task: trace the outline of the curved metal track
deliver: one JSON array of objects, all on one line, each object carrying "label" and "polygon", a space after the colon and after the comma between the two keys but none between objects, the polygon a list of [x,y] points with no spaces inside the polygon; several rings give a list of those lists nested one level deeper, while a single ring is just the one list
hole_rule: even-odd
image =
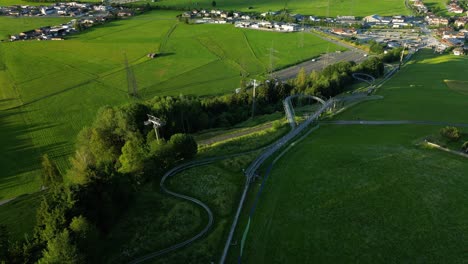
[{"label": "curved metal track", "polygon": [[231,245],[231,243],[237,223],[239,219],[242,209],[251,181],[256,174],[256,172],[263,162],[273,155],[277,151],[280,149],[287,143],[298,135],[321,115],[325,111],[334,105],[336,101],[335,99],[330,99],[317,111],[312,115],[304,122],[300,124],[297,128],[293,129],[287,134],[271,145],[264,150],[250,165],[245,172],[246,180],[243,192],[232,224],[229,233],[228,237],[225,244],[223,252],[219,263],[223,264],[225,262],[229,248]]},{"label": "curved metal track", "polygon": [[283,104],[285,110],[286,116],[290,125],[293,129],[296,127],[295,116],[294,108],[293,108],[291,100],[298,97],[302,97],[311,98],[317,101],[323,105],[327,104],[324,100],[318,97],[310,95],[300,94],[296,94],[287,97],[284,99]]},{"label": "curved metal track", "polygon": [[371,75],[363,73],[354,73],[353,72],[352,77],[360,81],[362,81],[368,83],[369,85],[373,85],[376,79]]},{"label": "curved metal track", "polygon": [[140,263],[165,254],[188,245],[192,243],[207,233],[212,226],[214,222],[213,214],[210,208],[205,204],[199,200],[195,198],[182,194],[174,192],[170,190],[165,187],[165,183],[168,178],[173,176],[185,170],[196,167],[201,166],[207,165],[211,163],[225,159],[231,158],[248,154],[262,149],[264,148],[239,153],[204,159],[202,160],[188,162],[177,166],[165,173],[160,182],[160,185],[162,192],[178,198],[186,200],[196,204],[204,209],[208,216],[208,222],[204,229],[192,237],[186,240],[161,250],[156,251],[143,256],[129,262],[131,264],[135,264]]}]

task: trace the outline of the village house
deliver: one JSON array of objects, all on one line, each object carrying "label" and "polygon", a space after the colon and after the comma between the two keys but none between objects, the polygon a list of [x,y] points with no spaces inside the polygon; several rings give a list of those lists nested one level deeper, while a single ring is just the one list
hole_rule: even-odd
[{"label": "village house", "polygon": [[447,10],[450,12],[460,14],[464,12],[463,8],[459,5],[458,0],[452,0],[447,6]]},{"label": "village house", "polygon": [[357,31],[353,28],[348,29],[340,28],[333,28],[331,31],[331,33],[342,36],[351,36],[357,34]]},{"label": "village house", "polygon": [[46,7],[42,7],[41,10],[40,10],[43,15],[51,15],[55,13],[56,13],[56,12],[55,8]]},{"label": "village house", "polygon": [[457,47],[459,48],[455,48],[453,51],[453,54],[457,56],[461,56],[465,54],[464,49],[460,47]]},{"label": "village house", "polygon": [[364,22],[371,24],[380,23],[382,19],[383,18],[378,15],[374,15],[376,14],[373,15],[364,17]]},{"label": "village house", "polygon": [[468,22],[468,16],[464,16],[466,17],[461,17],[454,21],[454,25],[458,27],[464,27]]},{"label": "village house", "polygon": [[131,10],[120,10],[119,12],[118,10],[117,16],[120,17],[129,17],[134,15],[134,12]]},{"label": "village house", "polygon": [[429,25],[437,25],[435,26],[443,25],[447,25],[449,24],[449,20],[446,18],[441,17],[437,17],[433,15],[428,15],[430,16],[426,16],[426,21],[427,21]]},{"label": "village house", "polygon": [[465,39],[465,34],[464,32],[456,31],[444,31],[442,34],[442,39],[449,39],[454,38],[461,39]]},{"label": "village house", "polygon": [[337,23],[344,24],[353,25],[351,24],[361,23],[361,21],[357,21],[355,17],[353,16],[337,16],[337,20],[336,18]]},{"label": "village house", "polygon": [[312,22],[320,22],[321,20],[322,19],[313,16],[309,16],[309,18],[308,19]]}]

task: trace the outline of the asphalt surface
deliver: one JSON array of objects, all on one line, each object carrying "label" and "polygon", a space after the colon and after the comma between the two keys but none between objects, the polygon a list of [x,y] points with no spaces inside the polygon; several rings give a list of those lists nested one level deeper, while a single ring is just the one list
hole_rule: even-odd
[{"label": "asphalt surface", "polygon": [[276,78],[284,81],[290,79],[295,78],[301,68],[304,68],[306,72],[319,71],[331,64],[336,63],[342,61],[354,61],[357,63],[364,61],[367,57],[364,56],[365,52],[352,46],[336,40],[317,34],[312,31],[308,34],[312,34],[324,40],[340,46],[344,47],[348,49],[347,51],[339,52],[328,53],[321,56],[314,61],[310,60],[275,72],[274,74]]},{"label": "asphalt surface", "polygon": [[296,78],[299,71],[302,67],[307,72],[320,71],[327,66],[341,61],[354,61],[358,63],[362,62],[366,57],[364,57],[363,53],[359,53],[351,50],[347,50],[339,53],[331,53],[325,54],[319,57],[315,62],[311,61],[307,61],[276,72],[274,74],[275,77],[279,79],[284,81],[289,79]]}]

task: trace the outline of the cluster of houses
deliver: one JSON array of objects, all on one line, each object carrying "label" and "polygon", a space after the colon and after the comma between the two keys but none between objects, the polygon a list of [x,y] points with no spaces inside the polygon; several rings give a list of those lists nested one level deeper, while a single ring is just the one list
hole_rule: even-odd
[{"label": "cluster of houses", "polygon": [[72,16],[72,17],[89,15],[90,12],[95,11],[109,11],[110,7],[111,6],[93,5],[85,3],[69,2],[64,3],[57,3],[53,5],[47,6],[35,6],[19,5],[4,7],[0,7],[0,14],[11,16]]},{"label": "cluster of houses", "polygon": [[[0,7],[0,12],[5,15],[28,16],[55,16],[59,15],[64,16],[75,16],[76,18],[67,23],[54,26],[48,26],[22,32],[10,36],[10,41],[27,40],[63,40],[64,37],[70,34],[75,33],[96,25],[105,23],[118,17],[124,17],[133,16],[135,11],[139,11],[139,9],[128,9],[121,7],[114,7],[103,5],[95,5],[83,3],[70,2],[66,3],[57,3],[51,6],[38,6],[34,7],[24,6]],[[11,13],[11,10],[15,10],[20,13]]]},{"label": "cluster of houses", "polygon": [[419,21],[414,17],[398,16],[381,16],[377,15],[373,14],[375,15],[366,16],[363,20],[366,25],[373,27],[373,26],[380,27],[402,28],[406,27],[410,27],[414,26],[415,23]]},{"label": "cluster of houses", "polygon": [[446,47],[454,47],[455,49],[460,48],[464,49],[465,45],[465,41],[468,40],[468,30],[464,30],[456,31],[450,28],[442,28],[436,31],[436,35],[440,38],[440,43]]},{"label": "cluster of houses", "polygon": [[283,32],[292,32],[300,30],[300,26],[294,23],[272,22],[266,21],[264,20],[267,15],[273,15],[277,12],[269,12],[263,13],[259,15],[245,14],[240,12],[227,12],[220,10],[212,9],[214,10],[206,10],[193,10],[192,11],[183,13],[180,17],[190,19],[197,24],[213,23],[211,24],[223,24],[230,23],[235,25],[235,27],[244,28],[256,29],[261,30],[269,30]]},{"label": "cluster of houses", "polygon": [[[449,25],[449,19],[441,17],[438,17],[430,13],[428,13],[425,18],[425,21],[431,26],[445,26]],[[454,21],[454,26],[459,27],[464,27],[468,22],[468,14],[467,16],[459,17]]]},{"label": "cluster of houses", "polygon": [[235,27],[246,28],[256,29],[261,30],[270,30],[282,32],[292,32],[300,30],[301,28],[298,24],[290,23],[275,22],[263,21],[236,21],[235,23]]},{"label": "cluster of houses", "polygon": [[97,17],[95,18],[89,18],[80,20],[74,19],[68,23],[62,24],[55,26],[47,26],[32,30],[21,32],[19,34],[11,35],[10,37],[10,41],[29,40],[63,40],[63,36],[64,37],[70,34],[78,32],[80,29],[84,29],[92,26],[98,23],[103,23],[108,19],[105,17]]},{"label": "cluster of houses", "polygon": [[46,6],[36,6],[20,5],[8,6],[4,7],[0,6],[0,15],[11,16],[61,16],[78,17],[102,15],[111,12],[121,17],[127,16],[131,16],[135,13],[131,10],[129,10],[122,7],[113,7],[109,5],[93,4],[73,2],[66,2],[62,3],[56,3],[52,5]]}]

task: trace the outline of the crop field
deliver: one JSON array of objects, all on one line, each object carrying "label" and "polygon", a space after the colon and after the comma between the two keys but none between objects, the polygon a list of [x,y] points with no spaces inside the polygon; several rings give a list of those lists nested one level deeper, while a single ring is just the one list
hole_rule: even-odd
[{"label": "crop field", "polygon": [[[328,263],[371,262],[375,263],[402,262],[440,263],[444,262],[461,263],[468,257],[465,246],[468,242],[468,211],[464,206],[468,201],[466,193],[468,174],[468,159],[419,145],[427,136],[436,135],[441,127],[417,125],[373,126],[353,126],[323,125],[281,159],[272,170],[251,223],[242,259],[248,263],[305,263],[309,262]],[[450,90],[444,82],[445,78],[466,80],[462,65],[466,65],[466,60],[449,55],[436,56],[429,52],[422,52],[414,58],[414,62],[406,67],[379,90],[378,94],[386,96],[383,100],[362,103],[337,116],[341,120],[429,120],[468,123],[466,112],[468,101],[466,95]],[[237,258],[241,249],[237,246],[232,249],[231,259]],[[245,220],[240,226],[236,240],[240,240],[246,224]]]},{"label": "crop field", "polygon": [[[348,1],[336,0],[314,0],[310,1],[304,0],[258,0],[254,1],[248,0],[225,0],[221,1],[216,1],[216,8],[227,10],[231,10],[257,12],[278,11],[285,8],[294,13],[322,16],[350,15],[362,17],[374,14],[387,15],[408,14],[403,0],[384,0],[376,2],[371,0],[352,0]],[[154,5],[163,6],[168,6],[180,8],[212,8],[212,0],[202,0],[198,1],[184,0],[161,0]],[[140,2],[147,2],[152,3],[152,0],[144,0]]]},{"label": "crop field", "polygon": [[[2,139],[0,150],[5,154],[0,157],[0,163],[3,167],[0,179],[0,200],[39,190],[38,161],[40,156],[46,152],[57,162],[61,171],[65,172],[68,165],[68,157],[73,151],[75,138],[80,129],[91,122],[97,110],[102,106],[119,104],[134,100],[127,95],[127,75],[125,67],[126,58],[133,71],[138,84],[140,97],[144,99],[159,95],[206,95],[232,92],[240,84],[240,73],[245,72],[252,78],[265,74],[270,67],[279,68],[309,59],[327,51],[333,52],[344,48],[326,42],[308,34],[297,33],[289,34],[243,30],[229,25],[186,25],[174,19],[178,12],[160,11],[146,14],[127,20],[120,20],[94,28],[63,41],[31,41],[0,43],[0,135]],[[149,59],[146,55],[152,51],[162,54],[155,59]],[[32,29],[25,27],[20,30]]]}]

